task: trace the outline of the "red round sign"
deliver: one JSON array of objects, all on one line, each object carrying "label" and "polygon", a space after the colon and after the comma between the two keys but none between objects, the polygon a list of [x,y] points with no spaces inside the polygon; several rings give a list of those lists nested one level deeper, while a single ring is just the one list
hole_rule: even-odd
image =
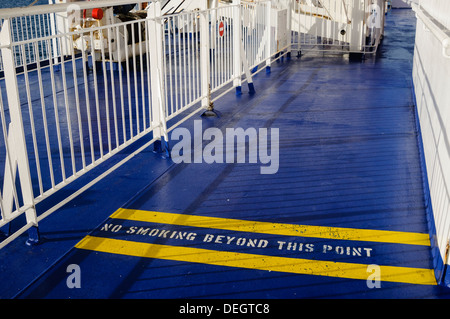
[{"label": "red round sign", "polygon": [[222,37],[224,34],[224,25],[222,21],[221,21],[219,25],[219,35]]}]

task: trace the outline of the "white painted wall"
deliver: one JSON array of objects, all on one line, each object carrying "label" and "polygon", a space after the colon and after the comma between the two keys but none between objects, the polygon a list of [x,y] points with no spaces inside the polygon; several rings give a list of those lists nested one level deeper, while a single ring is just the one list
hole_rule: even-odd
[{"label": "white painted wall", "polygon": [[[450,58],[445,58],[442,51],[442,43],[424,24],[419,17],[417,23],[413,74],[413,78],[419,117],[422,133],[427,172],[436,229],[436,241],[443,261],[445,257],[446,246],[450,237]],[[422,0],[422,7],[433,17],[447,27],[447,33],[450,28],[450,0]]]},{"label": "white painted wall", "polygon": [[448,0],[420,0],[419,3],[421,7],[422,7],[431,15],[441,23],[449,30],[450,30],[450,1]]}]

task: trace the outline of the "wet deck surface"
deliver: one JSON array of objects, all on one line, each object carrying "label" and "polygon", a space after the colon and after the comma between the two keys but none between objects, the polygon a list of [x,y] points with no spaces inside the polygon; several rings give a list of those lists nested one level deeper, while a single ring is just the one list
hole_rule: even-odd
[{"label": "wet deck surface", "polygon": [[[174,163],[148,150],[137,155],[134,159],[41,223],[42,244],[29,248],[19,239],[0,251],[2,284],[1,298],[359,298],[448,298],[449,291],[435,284],[431,258],[411,76],[414,40],[415,17],[410,10],[393,10],[387,17],[386,36],[378,54],[361,62],[350,62],[347,57],[325,57],[309,54],[274,63],[270,74],[260,73],[254,78],[256,94],[248,95],[245,85],[241,97],[231,93],[216,101],[215,106],[222,113],[220,118],[194,118],[182,124],[196,140],[194,125],[202,124],[202,130],[218,128],[225,134],[227,128],[269,128],[279,128],[279,166],[274,174],[261,174],[262,163]],[[72,278],[68,265],[79,265],[81,288],[69,288]],[[373,269],[380,271],[380,288],[371,286]],[[211,141],[203,141],[204,148]],[[76,189],[77,183],[68,187]]]}]

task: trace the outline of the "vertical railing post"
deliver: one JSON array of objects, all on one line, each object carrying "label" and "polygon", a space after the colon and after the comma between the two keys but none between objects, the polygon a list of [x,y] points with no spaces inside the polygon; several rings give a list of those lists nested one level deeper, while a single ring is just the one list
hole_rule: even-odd
[{"label": "vertical railing post", "polygon": [[[33,192],[31,176],[27,151],[25,135],[21,111],[18,85],[15,67],[15,58],[12,47],[11,28],[9,19],[5,19],[1,27],[0,38],[0,45],[2,45],[1,53],[3,61],[5,83],[10,116],[10,121],[8,133],[8,148],[11,152],[6,156],[11,158],[11,163],[8,162],[5,166],[5,170],[10,171],[14,177],[17,168],[18,172],[23,202],[23,208],[25,208],[26,223],[29,230],[29,237],[27,244],[35,244],[39,242],[38,225]],[[11,213],[14,199],[12,194],[8,198],[4,197],[4,207],[7,207],[6,216]],[[15,188],[14,179],[9,179],[9,184],[6,178],[3,190]],[[18,210],[22,207],[15,207]]]},{"label": "vertical railing post", "polygon": [[242,75],[243,71],[244,71],[249,88],[249,93],[251,94],[255,93],[253,82],[246,55],[244,51],[244,46],[242,38],[242,32],[241,17],[243,13],[243,10],[248,10],[248,8],[241,8],[241,0],[234,0],[233,3],[233,46],[233,84],[236,90],[236,95],[242,94]]},{"label": "vertical railing post", "polygon": [[298,15],[297,22],[298,28],[297,33],[298,31],[298,37],[297,41],[298,43],[297,47],[298,51],[297,55],[298,57],[301,56],[302,48],[302,43],[301,30],[302,32],[301,25],[301,16],[302,18],[301,11],[301,3],[299,2],[297,3],[298,11]]},{"label": "vertical railing post", "polygon": [[151,125],[153,129],[153,137],[157,139],[154,143],[154,148],[155,152],[165,152],[166,156],[170,156],[168,145],[168,139],[166,123],[165,104],[165,97],[163,89],[164,85],[164,78],[163,49],[162,28],[160,19],[161,15],[161,6],[160,1],[149,3],[147,14],[147,41],[150,63],[151,101]]},{"label": "vertical railing post", "polygon": [[[201,90],[202,99],[201,100],[201,106],[207,111],[213,111],[213,104],[211,103],[210,86],[210,36],[209,17],[209,13],[207,4],[207,0],[203,0],[202,3],[201,12],[199,17],[200,31],[200,68]],[[212,30],[216,30],[214,26]],[[212,22],[215,23],[215,18]]]},{"label": "vertical railing post", "polygon": [[237,95],[241,94],[241,72],[242,68],[241,53],[241,39],[242,35],[241,26],[241,0],[233,0],[233,61],[233,86],[235,87]]},{"label": "vertical railing post", "polygon": [[271,19],[272,15],[272,3],[273,2],[270,1],[266,2],[266,28],[268,28],[267,32],[266,33],[266,48],[267,52],[266,59],[266,73],[270,73],[271,61],[271,57],[272,31],[272,23]]}]

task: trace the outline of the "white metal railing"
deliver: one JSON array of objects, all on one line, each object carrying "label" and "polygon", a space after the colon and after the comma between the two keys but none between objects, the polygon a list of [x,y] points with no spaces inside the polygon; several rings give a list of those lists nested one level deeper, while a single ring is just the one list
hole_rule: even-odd
[{"label": "white metal railing", "polygon": [[[226,85],[233,88],[241,85],[243,73],[252,82],[244,49],[264,47],[260,42],[269,43],[270,32],[264,39],[264,23],[259,23],[259,37],[254,37],[242,23],[241,15],[256,14],[268,15],[271,2],[248,5],[235,4],[197,11],[162,16],[159,2],[149,5],[146,11],[133,13],[133,18],[120,21],[104,1],[78,3],[74,14],[70,5],[39,6],[38,11],[24,8],[17,17],[9,10],[0,11],[2,22],[0,45],[4,76],[0,81],[1,138],[0,147],[0,174],[3,185],[0,200],[0,228],[4,229],[17,217],[26,215],[24,226],[13,232],[6,231],[9,236],[0,244],[1,248],[28,229],[34,229],[42,219],[105,175],[100,175],[90,183],[45,212],[36,212],[36,205],[144,136],[152,137],[140,149],[167,137],[167,132],[197,111],[211,106],[213,93],[222,91]],[[42,13],[47,17],[56,17],[54,27],[30,37],[15,37],[15,25],[12,21],[33,21],[34,17],[42,18]],[[105,5],[102,17],[77,20],[84,11],[93,9]],[[277,51],[264,49],[257,57],[252,57],[252,66],[267,60]],[[194,106],[198,108],[168,129],[166,123]],[[104,174],[123,164],[127,157]],[[114,4],[127,3],[117,0]]]},{"label": "white metal railing", "polygon": [[[272,18],[272,25],[276,24],[281,9],[287,9],[287,17],[291,27],[293,48],[302,51],[349,52],[361,52],[366,53],[375,52],[384,31],[384,15],[388,3],[384,0],[291,0],[287,1],[277,0],[272,0],[271,4],[279,11],[272,11],[272,17],[265,17],[250,10],[242,16],[242,25],[258,24],[254,17],[260,18],[259,22],[268,23]],[[11,25],[11,36],[14,41],[23,41],[35,38],[40,38],[54,34],[67,31],[67,25],[68,12],[76,3],[66,3],[64,10],[52,13],[44,12],[41,6],[32,8],[35,14],[21,13],[19,16],[17,10],[5,9],[3,16],[9,17]],[[25,51],[25,56],[15,50],[16,66],[21,67],[25,64],[30,64],[48,60],[49,50],[53,50],[53,56],[59,56],[68,50],[66,40],[59,46],[54,40],[48,47],[46,43],[36,48],[29,45]],[[170,5],[175,0],[163,2],[164,12],[172,12],[181,5],[191,8],[198,6],[192,1],[176,1],[175,5]],[[106,3],[111,6],[110,1],[101,0],[89,5],[83,4],[83,9],[91,9]],[[248,9],[258,3],[268,2],[264,0],[256,0],[254,1],[243,1],[243,5]],[[274,33],[272,45],[279,46],[279,40]],[[0,55],[0,76],[3,70],[3,63]],[[121,0],[117,4],[127,3]],[[358,22],[352,24],[352,19]],[[287,41],[291,40],[290,34]],[[63,24],[63,30],[60,29]]]},{"label": "white metal railing", "polygon": [[450,285],[450,279],[448,269],[450,249],[450,149],[450,131],[445,116],[448,112],[448,85],[443,84],[448,82],[448,76],[450,69],[450,6],[448,1],[434,0],[436,1],[421,1],[419,6],[413,3],[412,7],[416,14],[417,19],[412,76],[414,85],[415,102],[417,109],[417,118],[420,129],[419,139],[422,145],[423,159],[424,173],[425,204],[427,208],[427,216],[430,221],[429,228],[435,273],[438,283],[445,286]]},{"label": "white metal railing", "polygon": [[424,24],[429,31],[431,31],[434,36],[438,39],[442,46],[442,54],[445,58],[450,59],[450,30],[440,23],[437,19],[433,18],[430,14],[419,5],[416,4],[412,4],[412,7],[417,16]]},{"label": "white metal railing", "polygon": [[[54,22],[50,14],[42,14],[40,15],[34,15],[10,18],[11,32],[11,37],[14,42],[24,41],[37,38],[41,38],[55,33],[51,31],[54,26]],[[16,66],[20,67],[29,64],[35,63],[40,60],[44,60],[48,59],[48,53],[51,49],[44,44],[36,48],[28,44],[25,48],[25,55],[23,55],[17,50],[14,51],[14,55],[16,59]],[[0,71],[3,71],[3,64],[0,56]],[[0,25],[2,25],[4,21],[0,21]]]},{"label": "white metal railing", "polygon": [[384,32],[384,22],[387,3],[383,0],[300,0],[294,2],[292,17],[292,30],[295,34],[293,38],[297,50],[302,51],[340,52],[363,53],[372,53],[376,51]]},{"label": "white metal railing", "polygon": [[[0,231],[11,224],[12,220],[24,215],[26,220],[21,228],[13,231],[7,230],[8,237],[0,243],[0,249],[27,230],[35,230],[38,222],[131,158],[133,153],[45,212],[37,212],[36,207],[42,201],[132,144],[146,136],[137,153],[153,143],[158,145],[168,138],[168,132],[201,110],[212,110],[214,101],[231,89],[239,90],[244,80],[249,83],[249,91],[253,90],[252,73],[269,68],[273,60],[291,51],[291,46],[303,51],[307,46],[301,39],[305,36],[312,37],[311,29],[299,24],[299,6],[304,0],[235,2],[208,9],[206,0],[198,1],[199,10],[163,15],[160,2],[151,3],[145,10],[139,10],[120,15],[114,12],[114,6],[127,4],[130,0],[99,0],[28,8],[17,11],[7,9],[1,10],[0,55],[3,65],[3,76],[0,80],[0,178],[2,186],[0,200]],[[21,35],[17,29],[18,21],[35,31],[41,23],[44,31]],[[142,9],[143,0],[133,0]],[[323,34],[314,33],[315,37],[325,38]]]}]

